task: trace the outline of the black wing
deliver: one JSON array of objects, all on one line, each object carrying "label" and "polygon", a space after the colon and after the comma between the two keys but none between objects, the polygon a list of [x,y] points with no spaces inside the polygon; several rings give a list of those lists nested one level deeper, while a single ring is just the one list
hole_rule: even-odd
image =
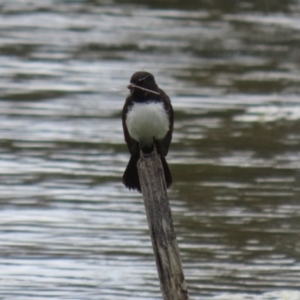
[{"label": "black wing", "polygon": [[128,131],[126,123],[126,116],[128,112],[128,108],[132,105],[132,101],[131,96],[130,94],[126,99],[122,112],[122,121],[124,137],[128,147],[129,151],[132,155],[135,155],[139,153],[139,144],[136,140],[132,139]]},{"label": "black wing", "polygon": [[161,140],[157,142],[157,144],[158,152],[165,157],[167,155],[172,138],[173,129],[174,123],[174,113],[173,108],[171,104],[170,98],[167,95],[163,90],[159,89],[160,94],[163,99],[164,107],[168,113],[170,125],[169,123],[169,129],[165,137]]}]

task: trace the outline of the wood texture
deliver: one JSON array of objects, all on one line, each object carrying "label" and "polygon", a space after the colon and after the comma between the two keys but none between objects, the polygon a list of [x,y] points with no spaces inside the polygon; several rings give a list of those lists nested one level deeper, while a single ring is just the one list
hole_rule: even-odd
[{"label": "wood texture", "polygon": [[173,224],[170,206],[169,204],[161,161],[157,153],[154,152],[146,156],[141,154],[141,158],[138,162],[138,170],[141,186],[149,227],[159,277],[160,281],[160,285],[164,300],[185,300],[189,298],[183,272],[179,250]]}]

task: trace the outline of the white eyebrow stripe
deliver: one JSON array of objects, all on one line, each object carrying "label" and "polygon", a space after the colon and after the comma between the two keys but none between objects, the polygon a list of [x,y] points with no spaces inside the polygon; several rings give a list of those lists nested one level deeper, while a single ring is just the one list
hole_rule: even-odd
[{"label": "white eyebrow stripe", "polygon": [[146,76],[138,80],[138,82],[142,81],[149,77],[149,75],[146,75]]}]

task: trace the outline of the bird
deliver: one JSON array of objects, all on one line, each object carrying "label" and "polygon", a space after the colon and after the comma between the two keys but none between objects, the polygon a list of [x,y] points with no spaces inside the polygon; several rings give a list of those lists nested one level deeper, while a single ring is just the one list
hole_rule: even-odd
[{"label": "bird", "polygon": [[140,157],[140,150],[144,153],[150,153],[156,150],[160,157],[163,166],[165,181],[168,189],[172,183],[172,176],[168,165],[165,158],[167,155],[172,138],[174,122],[174,113],[170,98],[163,90],[158,87],[154,77],[150,72],[140,71],[134,73],[130,80],[130,84],[126,87],[131,91],[127,97],[122,112],[122,122],[125,141],[131,156],[123,176],[123,182],[126,187],[131,190],[136,190],[141,192],[141,187],[137,167],[137,163]]}]

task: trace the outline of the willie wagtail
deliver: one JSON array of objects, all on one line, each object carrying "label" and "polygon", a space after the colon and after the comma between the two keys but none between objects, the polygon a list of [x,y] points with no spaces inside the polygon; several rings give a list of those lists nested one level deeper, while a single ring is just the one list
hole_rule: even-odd
[{"label": "willie wagtail", "polygon": [[170,99],[164,91],[158,87],[152,74],[147,72],[137,72],[132,75],[129,86],[130,94],[126,99],[122,114],[123,132],[131,157],[123,176],[123,182],[127,188],[135,190],[141,191],[140,181],[138,176],[137,163],[140,157],[140,149],[144,153],[151,153],[155,147],[160,156],[164,172],[167,188],[172,184],[172,177],[167,163],[165,158],[167,154],[172,137],[173,130],[174,116],[173,110]]}]

